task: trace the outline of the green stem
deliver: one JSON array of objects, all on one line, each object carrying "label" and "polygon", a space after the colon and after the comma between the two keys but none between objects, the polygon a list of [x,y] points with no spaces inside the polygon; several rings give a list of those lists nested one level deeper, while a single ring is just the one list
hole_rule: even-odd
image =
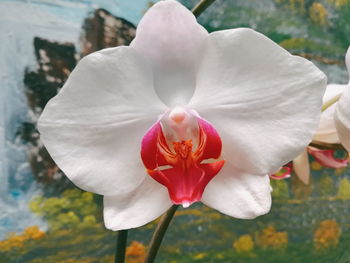
[{"label": "green stem", "polygon": [[119,232],[118,230],[117,245],[115,257],[115,263],[124,263],[125,261],[125,254],[127,242],[128,230],[120,230]]},{"label": "green stem", "polygon": [[199,17],[215,0],[202,0],[192,9],[192,13],[196,16],[194,17]]},{"label": "green stem", "polygon": [[150,242],[149,247],[144,263],[153,263],[155,259],[160,246],[167,229],[178,207],[178,205],[173,205],[161,218],[159,223],[158,224]]},{"label": "green stem", "polygon": [[341,94],[338,94],[340,95],[335,96],[329,100],[325,102],[322,106],[322,112],[329,108],[331,106],[339,100],[341,96]]}]

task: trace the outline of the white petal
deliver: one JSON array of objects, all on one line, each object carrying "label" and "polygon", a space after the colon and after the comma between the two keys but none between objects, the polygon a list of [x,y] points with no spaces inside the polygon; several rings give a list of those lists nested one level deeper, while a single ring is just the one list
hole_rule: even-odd
[{"label": "white petal", "polygon": [[261,175],[249,174],[239,170],[229,163],[226,162],[221,172],[207,185],[202,198],[203,203],[223,213],[236,218],[245,219],[251,219],[269,212],[271,205],[271,189],[268,175]]},{"label": "white petal", "polygon": [[106,228],[116,231],[118,230],[134,228],[144,225],[160,216],[168,209],[172,206],[167,190],[165,187],[158,183],[148,176],[146,176],[145,179],[139,187],[132,192],[123,195],[113,196],[104,196],[104,220]]},{"label": "white petal", "polygon": [[293,160],[293,169],[296,174],[299,178],[304,184],[309,184],[310,176],[310,169],[308,153],[307,148],[305,148],[304,151]]},{"label": "white petal", "polygon": [[146,171],[141,162],[140,153],[141,140],[144,134],[166,109],[154,92],[153,88],[152,75],[147,64],[130,47],[119,47],[100,51],[83,58],[71,74],[65,85],[58,95],[49,101],[38,123],[41,139],[56,163],[75,184],[85,190],[97,193],[110,195],[133,190],[141,183],[146,175]]},{"label": "white petal", "polygon": [[205,41],[208,35],[207,31],[197,23],[196,19],[190,11],[176,1],[170,0],[166,1],[161,1],[152,6],[144,16],[137,27],[136,36],[130,45],[152,62],[155,74],[155,86],[156,92],[163,101],[169,106],[184,105],[189,101],[193,93],[195,86],[195,76],[196,66],[203,52]]},{"label": "white petal", "polygon": [[[336,108],[336,104],[334,104],[328,108],[323,112],[322,111],[320,122],[317,130],[313,138],[313,140],[326,143],[339,143],[339,138],[336,129],[334,119],[334,113]],[[323,97],[323,103],[325,103],[336,96],[343,93],[347,85],[343,85],[329,84]]]},{"label": "white petal", "polygon": [[211,122],[218,131],[223,141],[223,158],[229,160],[240,169],[255,174],[271,174],[284,164],[296,157],[301,150],[308,145],[317,127],[321,110],[322,98],[326,85],[326,76],[310,62],[305,59],[292,55],[264,36],[250,29],[236,29],[210,33],[209,45],[198,74],[196,91],[189,105],[190,108],[196,109],[201,116]]},{"label": "white petal", "polygon": [[350,78],[350,45],[349,47],[346,54],[345,61],[345,62],[348,72]]},{"label": "white petal", "polygon": [[327,87],[323,97],[323,103],[327,103],[326,102],[341,94],[344,92],[347,86],[346,84],[342,85],[336,84],[328,84]]},{"label": "white petal", "polygon": [[[336,112],[335,113],[335,119],[337,131],[341,142],[346,149],[350,152],[350,79],[349,83],[345,89],[345,90],[342,96],[337,104]],[[347,52],[345,60],[349,74],[349,78],[350,78],[350,46]]]},{"label": "white petal", "polygon": [[337,106],[335,114],[335,119],[337,131],[341,142],[346,149],[350,152],[350,83],[337,104]]}]

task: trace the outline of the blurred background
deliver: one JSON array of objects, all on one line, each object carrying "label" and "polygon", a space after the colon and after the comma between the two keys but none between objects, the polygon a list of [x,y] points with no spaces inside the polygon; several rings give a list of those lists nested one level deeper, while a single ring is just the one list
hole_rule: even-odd
[{"label": "blurred background", "polygon": [[[102,263],[113,262],[117,234],[107,230],[103,226],[101,197],[80,190],[73,185],[56,166],[39,140],[36,124],[37,119],[48,100],[55,96],[80,58],[99,49],[121,45],[128,45],[135,35],[135,27],[146,10],[154,3],[146,0],[0,0],[0,263],[25,263]],[[350,261],[350,169],[326,169],[311,157],[312,176],[310,185],[305,185],[295,176],[285,180],[272,181],[273,190],[273,204],[271,213],[254,220],[237,220],[223,215],[200,204],[178,211],[166,235],[157,262],[292,262],[333,262],[346,263]],[[200,16],[199,22],[209,31],[240,27],[249,27],[263,33],[292,53],[310,59],[327,74],[330,83],[346,84],[349,80],[344,61],[345,53],[350,43],[350,0],[218,0]],[[157,222],[153,222],[143,227],[130,231],[126,262],[132,263],[143,262],[146,246]],[[197,2],[193,0],[181,2],[191,9]]]}]

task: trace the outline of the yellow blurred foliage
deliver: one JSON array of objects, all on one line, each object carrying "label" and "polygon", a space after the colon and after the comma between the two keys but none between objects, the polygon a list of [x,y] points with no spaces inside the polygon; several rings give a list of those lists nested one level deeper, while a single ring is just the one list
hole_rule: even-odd
[{"label": "yellow blurred foliage", "polygon": [[93,259],[68,259],[66,260],[65,260],[57,262],[58,263],[90,263],[97,262]]},{"label": "yellow blurred foliage", "polygon": [[304,12],[305,14],[305,0],[276,0],[274,1],[278,4],[283,4],[289,7],[293,12],[297,11],[303,14]]},{"label": "yellow blurred foliage", "polygon": [[37,240],[43,238],[45,235],[46,234],[42,231],[36,226],[32,226],[27,228],[24,230],[23,236],[25,236],[27,240],[30,239]]},{"label": "yellow blurred foliage", "polygon": [[343,199],[350,199],[350,180],[347,178],[342,178],[339,183],[337,195],[338,198]]},{"label": "yellow blurred foliage", "polygon": [[315,2],[314,1],[309,10],[309,14],[311,21],[317,24],[322,26],[326,26],[329,24],[328,17],[328,11],[325,6],[321,3]]},{"label": "yellow blurred foliage", "polygon": [[347,167],[343,167],[345,168],[336,168],[335,171],[335,175],[340,175],[344,174],[347,169]]},{"label": "yellow blurred foliage", "polygon": [[286,232],[277,232],[275,228],[272,226],[268,226],[268,227],[264,229],[257,235],[256,240],[257,245],[263,248],[280,249],[281,249],[285,248],[288,244],[288,233]]},{"label": "yellow blurred foliage", "polygon": [[126,262],[129,263],[143,263],[146,255],[146,247],[141,243],[136,241],[132,241],[132,242],[126,249]]},{"label": "yellow blurred foliage", "polygon": [[0,251],[9,251],[14,248],[18,247],[22,247],[27,240],[37,240],[43,238],[46,234],[42,231],[36,226],[32,226],[27,228],[26,228],[23,233],[19,235],[13,234],[10,235],[7,240],[0,241]]},{"label": "yellow blurred foliage", "polygon": [[337,222],[334,220],[325,220],[320,223],[319,227],[315,230],[313,241],[314,241],[314,245],[317,250],[325,249],[337,246],[339,239],[341,231],[339,226]]},{"label": "yellow blurred foliage", "polygon": [[199,216],[199,217],[203,215],[203,212],[197,209],[183,209],[185,210],[180,210],[176,211],[175,217],[176,216],[183,216],[190,215]]},{"label": "yellow blurred foliage", "polygon": [[319,171],[323,168],[321,164],[320,163],[316,161],[312,161],[311,164],[311,169],[315,171]]},{"label": "yellow blurred foliage", "polygon": [[305,1],[303,0],[289,0],[289,2],[290,6],[293,11],[299,11],[300,13],[304,13],[305,11]]},{"label": "yellow blurred foliage", "polygon": [[198,253],[192,258],[195,260],[199,260],[204,259],[207,255],[207,253]]},{"label": "yellow blurred foliage", "polygon": [[50,231],[57,231],[63,229],[67,229],[78,228],[82,229],[95,227],[98,223],[98,219],[94,216],[99,214],[99,210],[94,199],[94,194],[76,189],[69,189],[64,191],[61,196],[48,198],[40,196],[34,198],[29,205],[30,209],[35,213],[43,217],[49,223]]},{"label": "yellow blurred foliage", "polygon": [[247,253],[251,252],[254,248],[254,242],[251,236],[249,235],[241,235],[238,240],[236,240],[233,244],[234,249],[239,253]]},{"label": "yellow blurred foliage", "polygon": [[350,0],[328,0],[329,3],[333,5],[337,8],[343,7],[344,6],[348,4],[350,4]]}]

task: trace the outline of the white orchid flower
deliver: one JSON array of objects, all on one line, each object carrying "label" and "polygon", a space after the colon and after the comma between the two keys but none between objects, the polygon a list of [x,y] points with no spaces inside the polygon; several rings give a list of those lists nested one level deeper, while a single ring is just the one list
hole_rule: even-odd
[{"label": "white orchid flower", "polygon": [[250,29],[243,28],[216,32],[209,34],[196,20],[190,11],[176,1],[169,0],[159,2],[149,9],[138,26],[136,36],[131,45],[101,50],[85,57],[80,61],[62,89],[47,105],[39,121],[41,138],[52,157],[69,179],[82,189],[104,195],[104,218],[106,227],[113,230],[127,229],[143,225],[158,217],[173,204],[188,206],[194,202],[199,201],[230,216],[245,219],[268,213],[271,203],[270,187],[268,174],[294,158],[310,141],[318,123],[322,98],[326,84],[326,76],[310,62],[300,57],[293,56],[265,36]]},{"label": "white orchid flower", "polygon": [[[335,114],[335,119],[337,131],[341,142],[348,152],[350,152],[350,79],[348,85],[343,85],[345,88],[344,92],[341,97],[338,103],[337,102],[337,106]],[[345,60],[349,76],[350,78],[350,46],[347,52]]]},{"label": "white orchid flower", "polygon": [[[323,97],[323,104],[339,96],[345,97],[345,99],[341,99],[341,104],[335,103],[322,112],[320,122],[317,130],[313,138],[314,141],[329,144],[338,144],[342,143],[346,146],[346,139],[349,143],[349,129],[346,131],[346,127],[350,127],[349,117],[350,95],[346,100],[346,95],[341,94],[346,94],[345,90],[349,90],[349,85],[331,84],[327,86],[326,91]],[[307,147],[298,157],[293,160],[293,169],[297,176],[306,184],[308,184],[310,179],[310,171],[309,158],[308,154],[312,155],[322,166],[335,169],[339,168],[343,168],[347,166],[349,161],[348,158],[334,158],[334,150],[323,150],[312,147]],[[336,125],[335,111],[338,108],[337,112],[340,112],[340,119],[345,120],[345,126],[344,128],[342,122]],[[349,71],[350,67],[350,53],[348,49],[346,59],[346,63]],[[346,126],[346,120],[348,120],[347,125],[349,126]],[[342,136],[342,140],[338,137]],[[348,106],[344,106],[345,103]]]}]

